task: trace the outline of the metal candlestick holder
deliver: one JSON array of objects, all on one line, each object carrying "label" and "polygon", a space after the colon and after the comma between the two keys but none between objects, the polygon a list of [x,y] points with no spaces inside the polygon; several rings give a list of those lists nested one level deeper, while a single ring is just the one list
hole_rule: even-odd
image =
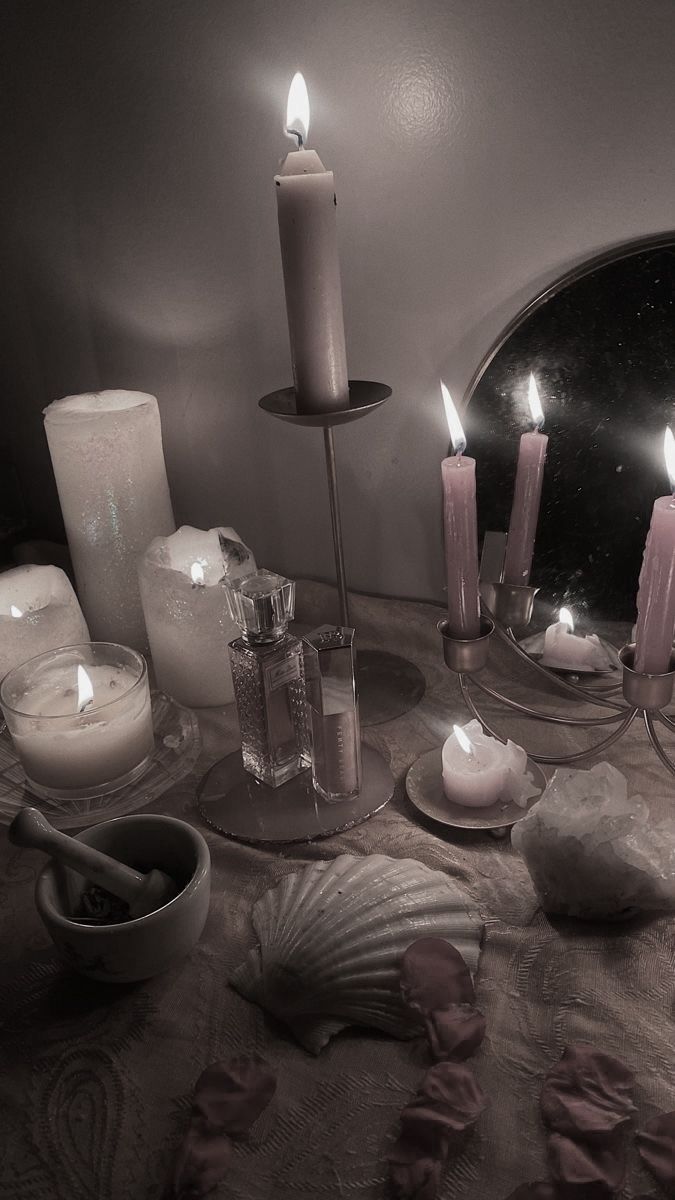
[{"label": "metal candlestick holder", "polygon": [[[391,389],[386,384],[352,379],[349,383],[349,406],[344,409],[322,412],[303,413],[298,411],[295,390],[289,387],[268,394],[259,401],[259,407],[272,416],[295,426],[321,428],[323,433],[333,542],[341,625],[351,627],[343,544],[333,429],[361,418],[378,409],[391,395]],[[374,725],[399,717],[416,706],[424,695],[426,684],[422,672],[410,661],[394,654],[377,650],[358,650],[356,667],[359,690],[360,718],[362,726]]]},{"label": "metal candlestick holder", "polygon": [[[591,729],[614,726],[610,734],[585,750],[565,755],[527,754],[534,762],[553,765],[572,765],[598,754],[617,742],[638,719],[643,723],[648,739],[662,764],[675,776],[675,764],[662,745],[657,725],[675,733],[675,723],[664,711],[671,701],[675,682],[675,653],[671,657],[668,673],[654,675],[636,671],[634,667],[634,644],[627,645],[618,653],[622,669],[622,700],[598,694],[576,683],[563,679],[528,655],[520,646],[513,631],[523,629],[530,621],[537,589],[529,586],[490,582],[481,586],[484,615],[480,636],[470,640],[455,639],[449,635],[446,620],[437,625],[442,638],[444,658],[448,668],[457,674],[462,695],[468,709],[489,734],[504,740],[491,726],[479,708],[471,692],[472,686],[519,715],[559,726]],[[577,717],[548,714],[539,708],[519,703],[476,678],[488,663],[490,642],[493,636],[498,636],[520,660],[572,697],[605,710],[604,715],[596,717]]]}]

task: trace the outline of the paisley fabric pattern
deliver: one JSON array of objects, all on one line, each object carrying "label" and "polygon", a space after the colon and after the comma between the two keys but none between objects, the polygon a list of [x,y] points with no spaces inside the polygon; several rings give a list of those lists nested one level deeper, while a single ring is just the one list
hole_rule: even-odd
[{"label": "paisley fabric pattern", "polygon": [[[415,858],[458,879],[487,924],[476,984],[476,1003],[487,1019],[487,1036],[470,1063],[489,1102],[464,1150],[449,1163],[440,1185],[439,1200],[502,1200],[522,1184],[548,1177],[539,1099],[544,1079],[569,1043],[584,1041],[621,1059],[634,1074],[635,1128],[643,1128],[656,1113],[675,1110],[673,987],[675,960],[672,918],[656,916],[611,926],[548,918],[539,910],[525,866],[506,840],[422,824],[405,797],[405,771],[420,754],[440,744],[454,722],[468,719],[454,677],[443,666],[435,606],[353,597],[353,617],[360,643],[405,654],[419,664],[427,678],[428,692],[416,710],[388,725],[366,729],[364,738],[388,757],[398,782],[393,801],[366,824],[326,841],[270,852],[229,842],[201,824],[194,803],[194,783],[211,762],[238,747],[234,708],[200,714],[204,750],[196,772],[151,807],[194,822],[208,839],[214,863],[211,911],[202,940],[188,960],[142,985],[105,987],[63,971],[33,906],[32,891],[43,857],[0,842],[0,1195],[3,1200],[158,1200],[188,1118],[195,1080],[210,1063],[257,1051],[274,1068],[278,1092],[255,1126],[255,1138],[235,1146],[225,1185],[213,1194],[231,1200],[375,1200],[384,1196],[387,1154],[395,1139],[401,1111],[416,1092],[429,1060],[423,1043],[400,1043],[375,1033],[351,1030],[335,1038],[317,1059],[303,1050],[273,1021],[227,986],[228,976],[255,943],[250,918],[252,903],[278,879],[309,861],[373,852]],[[612,760],[649,801],[656,817],[673,810],[672,783],[647,748],[637,727],[610,752]],[[505,717],[490,700],[486,708],[498,728],[543,754],[588,745],[587,734]],[[507,684],[513,698],[564,713],[566,701],[514,668],[497,645],[486,681]],[[299,587],[298,618],[314,625],[336,618],[333,592],[318,584]],[[655,1190],[631,1143],[622,1200]]]}]

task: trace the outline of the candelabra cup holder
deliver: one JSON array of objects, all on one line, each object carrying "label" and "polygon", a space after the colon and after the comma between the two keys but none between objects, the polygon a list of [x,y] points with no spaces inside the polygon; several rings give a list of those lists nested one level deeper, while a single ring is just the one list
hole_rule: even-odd
[{"label": "candelabra cup holder", "polygon": [[491,583],[481,582],[480,590],[484,605],[506,629],[524,629],[529,625],[533,614],[534,602],[539,589],[531,586],[502,583]]},{"label": "candelabra cup holder", "polygon": [[459,639],[450,634],[447,620],[440,621],[437,626],[442,638],[444,659],[447,667],[454,672],[472,674],[486,667],[489,658],[490,640],[495,628],[495,623],[491,618],[481,617],[479,636],[471,639]]},{"label": "candelabra cup holder", "polygon": [[[359,380],[349,380],[349,406],[322,411],[306,412],[299,410],[294,388],[288,387],[270,393],[259,400],[259,407],[271,416],[295,427],[321,428],[323,433],[335,566],[341,625],[351,627],[343,543],[333,429],[353,422],[377,410],[391,395],[391,387],[382,383]],[[414,708],[423,697],[426,685],[422,672],[410,661],[398,655],[378,650],[359,649],[356,670],[359,692],[361,726],[369,726],[395,719]]]},{"label": "candelabra cup holder", "polygon": [[623,695],[628,705],[650,712],[665,709],[671,700],[675,683],[675,655],[671,655],[670,670],[662,674],[650,674],[636,671],[634,665],[636,645],[632,643],[623,647],[619,653],[619,659],[623,668],[622,681]]}]

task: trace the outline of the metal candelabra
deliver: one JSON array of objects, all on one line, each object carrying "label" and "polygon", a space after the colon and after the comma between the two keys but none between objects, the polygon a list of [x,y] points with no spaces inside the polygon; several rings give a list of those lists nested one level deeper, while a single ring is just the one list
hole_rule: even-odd
[{"label": "metal candelabra", "polygon": [[[664,712],[671,700],[675,681],[675,654],[671,656],[670,671],[656,676],[637,671],[634,666],[635,644],[625,645],[618,654],[622,669],[621,699],[599,694],[582,685],[565,680],[529,656],[520,646],[512,630],[526,628],[531,618],[536,588],[492,582],[481,586],[483,612],[480,636],[469,640],[456,639],[449,635],[447,621],[439,621],[438,628],[442,638],[445,663],[457,675],[463,698],[469,710],[487,732],[503,741],[482,713],[471,692],[475,688],[520,715],[558,726],[591,729],[613,726],[611,733],[587,749],[569,755],[540,755],[528,752],[530,758],[539,763],[554,765],[572,765],[598,754],[616,743],[638,719],[644,726],[648,739],[662,764],[675,776],[675,762],[669,757],[660,740],[658,726],[675,733],[675,722]],[[605,710],[605,714],[597,717],[585,717],[554,715],[532,706],[519,703],[476,677],[488,664],[491,638],[496,635],[519,659],[571,697]]]}]

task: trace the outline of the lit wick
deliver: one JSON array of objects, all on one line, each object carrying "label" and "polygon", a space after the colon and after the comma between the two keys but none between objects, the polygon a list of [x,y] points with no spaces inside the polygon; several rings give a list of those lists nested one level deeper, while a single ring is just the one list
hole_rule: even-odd
[{"label": "lit wick", "polygon": [[82,665],[78,665],[77,670],[78,702],[77,713],[82,713],[93,701],[94,696],[92,682],[86,670]]},{"label": "lit wick", "polygon": [[286,136],[297,139],[297,150],[301,150],[305,145],[308,133],[309,123],[309,101],[307,89],[304,78],[300,72],[296,72],[291,82],[288,95],[286,119],[284,130]]},{"label": "lit wick", "polygon": [[671,490],[673,507],[675,505],[675,438],[670,427],[667,427],[664,436],[664,454]]},{"label": "lit wick", "polygon": [[544,415],[535,378],[532,372],[529,377],[528,386],[528,400],[533,426],[533,431],[541,432],[544,424]]},{"label": "lit wick", "polygon": [[457,725],[453,725],[453,732],[458,744],[464,753],[471,759],[475,758],[473,745],[463,729]]},{"label": "lit wick", "polygon": [[558,619],[560,623],[564,623],[567,627],[567,632],[571,634],[574,630],[574,620],[571,611],[565,607],[560,608]]},{"label": "lit wick", "polygon": [[454,403],[445,384],[440,380],[440,385],[452,446],[453,453],[456,459],[456,465],[461,467],[461,458],[466,448],[466,437]]}]

